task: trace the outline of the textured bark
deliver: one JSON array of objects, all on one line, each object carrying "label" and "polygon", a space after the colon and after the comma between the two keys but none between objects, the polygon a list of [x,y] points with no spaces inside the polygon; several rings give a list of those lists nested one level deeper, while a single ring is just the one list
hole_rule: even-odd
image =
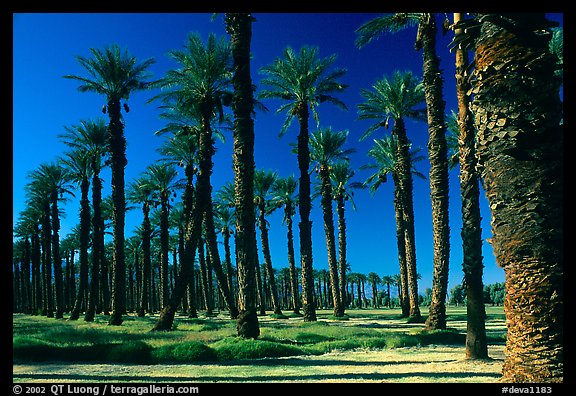
[{"label": "textured bark", "polygon": [[301,103],[297,109],[297,117],[299,122],[300,128],[297,145],[298,155],[298,166],[300,174],[299,183],[299,197],[300,201],[299,208],[300,220],[299,227],[301,264],[302,266],[302,289],[303,317],[304,321],[317,321],[314,299],[313,258],[312,253],[312,222],[310,221],[311,203],[311,185],[309,171],[310,158],[309,147],[309,136],[308,125],[309,111],[306,103]]},{"label": "textured bark", "polygon": [[504,269],[506,276],[505,314],[508,328],[502,382],[563,382],[563,150],[559,85],[554,76],[555,61],[548,50],[549,36],[535,34],[545,23],[544,14],[507,14],[517,27],[508,31],[500,25],[484,20],[476,46],[476,78],[472,91],[475,95],[472,103],[478,135],[476,147],[485,188],[492,215],[492,245],[498,264]]},{"label": "textured bark", "polygon": [[162,191],[161,196],[160,232],[160,253],[161,251],[160,259],[160,283],[159,287],[160,293],[160,303],[162,307],[167,304],[169,296],[168,283],[169,250],[169,224],[168,220],[169,212],[168,206],[169,202],[168,191]]},{"label": "textured bark", "polygon": [[78,320],[84,301],[85,291],[88,285],[88,248],[90,236],[90,209],[88,195],[89,183],[87,179],[84,179],[81,184],[80,217],[80,233],[79,240],[80,244],[79,253],[79,283],[74,306],[71,312],[69,320]]},{"label": "textured bark", "polygon": [[344,316],[344,310],[341,299],[339,284],[338,268],[336,254],[335,230],[333,218],[332,199],[332,188],[330,178],[330,172],[327,165],[320,165],[319,174],[321,182],[321,203],[323,215],[326,243],[328,255],[328,261],[333,304],[333,313],[335,317],[340,317]]},{"label": "textured bark", "polygon": [[54,317],[54,305],[52,281],[52,256],[50,210],[50,206],[47,200],[44,205],[44,212],[42,216],[42,244],[43,266],[43,294],[44,298],[43,314],[49,317]]},{"label": "textured bark", "polygon": [[402,221],[404,234],[408,287],[409,305],[410,309],[409,316],[411,320],[416,321],[421,320],[421,315],[418,303],[417,273],[415,241],[413,199],[413,190],[412,169],[409,150],[410,144],[406,135],[405,125],[403,119],[395,119],[392,133],[397,137],[397,167],[398,181],[402,211]]},{"label": "textured bark", "polygon": [[250,71],[250,49],[252,30],[252,16],[247,13],[227,13],[225,17],[227,31],[230,36],[235,71],[233,77],[234,94],[232,102],[234,117],[233,167],[234,173],[236,225],[236,252],[239,290],[238,295],[239,312],[237,323],[237,334],[244,338],[257,338],[260,333],[256,311],[257,299],[255,268],[257,264],[256,227],[254,204],[254,123],[252,117],[254,103],[252,81]]},{"label": "textured bark", "polygon": [[434,247],[434,262],[432,298],[426,323],[426,328],[431,330],[446,329],[446,308],[445,304],[448,284],[449,256],[449,225],[448,200],[449,194],[448,179],[447,145],[445,136],[446,128],[444,119],[445,105],[442,94],[443,82],[440,67],[440,61],[436,53],[436,29],[435,15],[426,13],[420,24],[422,39],[423,61],[423,82],[427,107],[428,129],[429,133],[428,152],[431,167],[429,175]]},{"label": "textured bark", "polygon": [[99,286],[101,282],[101,260],[104,256],[104,238],[102,224],[101,212],[100,208],[101,202],[101,193],[102,185],[99,177],[96,173],[92,179],[92,199],[94,211],[92,221],[93,236],[92,251],[92,263],[90,279],[89,299],[87,304],[87,308],[84,319],[86,321],[93,321],[98,303],[99,299],[100,290]]},{"label": "textured bark", "polygon": [[144,317],[146,313],[151,313],[150,298],[151,263],[150,239],[151,231],[151,227],[149,217],[150,208],[148,202],[144,202],[142,209],[143,213],[142,232],[142,244],[141,242],[143,258],[142,259],[142,275],[141,277],[142,281],[140,302],[137,314],[140,317]]},{"label": "textured bark", "polygon": [[268,230],[266,224],[265,214],[266,208],[265,209],[266,203],[262,201],[258,206],[259,215],[258,220],[259,227],[265,268],[271,293],[271,300],[274,314],[278,315],[282,315],[276,284],[274,277],[274,272],[272,264],[269,245]]},{"label": "textured bark", "polygon": [[58,196],[56,191],[53,191],[51,199],[51,209],[52,231],[52,240],[51,238],[53,260],[56,302],[55,319],[63,319],[64,305],[63,282],[62,260],[60,255],[59,232],[60,226],[58,210]]},{"label": "textured bark", "polygon": [[121,117],[120,100],[110,100],[107,105],[110,122],[108,128],[109,133],[108,137],[111,159],[112,181],[112,195],[113,209],[112,213],[113,225],[113,272],[112,295],[112,312],[108,323],[111,325],[121,325],[123,321],[122,317],[125,312],[126,300],[126,274],[124,250],[125,235],[124,235],[126,203],[125,196],[124,170],[127,163],[125,151],[126,151],[126,144]]},{"label": "textured bark", "polygon": [[346,228],[345,209],[345,202],[343,194],[338,194],[336,198],[338,225],[338,258],[339,276],[340,298],[344,313],[346,306],[347,297],[346,292],[346,275],[347,253]]},{"label": "textured bark", "polygon": [[293,223],[292,214],[293,210],[291,202],[287,202],[285,208],[285,218],[287,229],[287,245],[290,280],[290,287],[292,295],[293,314],[300,315],[300,304],[297,273],[295,265],[295,261],[293,237]]},{"label": "textured bark", "polygon": [[400,290],[399,297],[402,314],[402,317],[410,317],[410,302],[408,294],[409,285],[408,284],[408,275],[406,253],[406,247],[402,202],[402,194],[400,190],[399,178],[397,174],[393,173],[392,177],[393,177],[395,187],[394,194],[394,204],[396,224],[396,235],[398,255],[400,278],[399,286]]},{"label": "textured bark", "polygon": [[[486,315],[483,298],[483,280],[482,233],[479,200],[479,178],[476,169],[475,133],[472,114],[469,108],[469,98],[467,94],[470,85],[465,71],[468,65],[468,58],[467,51],[460,49],[456,49],[456,89],[458,104],[458,119],[459,131],[458,135],[459,153],[459,176],[462,201],[462,227],[461,234],[463,250],[463,260],[464,286],[466,291],[467,313],[466,357],[474,359],[488,359],[488,353],[485,324]],[[462,14],[455,14],[454,19],[455,23],[459,21]],[[462,34],[457,29],[455,35]]]}]

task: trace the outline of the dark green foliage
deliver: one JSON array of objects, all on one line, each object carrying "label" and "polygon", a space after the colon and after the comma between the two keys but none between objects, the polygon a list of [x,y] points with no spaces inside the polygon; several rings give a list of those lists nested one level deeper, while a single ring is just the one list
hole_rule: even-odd
[{"label": "dark green foliage", "polygon": [[175,362],[179,363],[204,362],[214,361],[218,360],[215,350],[200,342],[194,341],[184,342],[162,346],[155,349],[152,354],[154,361],[165,363]]},{"label": "dark green foliage", "polygon": [[283,344],[275,342],[262,340],[234,338],[226,338],[212,344],[220,360],[228,360],[255,359],[267,357],[274,357],[295,356],[305,354],[301,349],[295,346]]}]

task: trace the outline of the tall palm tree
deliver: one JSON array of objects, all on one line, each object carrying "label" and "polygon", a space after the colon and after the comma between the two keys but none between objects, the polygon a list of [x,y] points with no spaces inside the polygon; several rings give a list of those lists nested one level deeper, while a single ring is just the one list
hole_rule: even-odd
[{"label": "tall palm tree", "polygon": [[549,51],[552,23],[547,21],[544,13],[512,13],[508,14],[481,14],[463,21],[454,27],[467,29],[457,41],[464,49],[475,48],[475,64],[471,108],[475,115],[474,124],[477,131],[476,151],[480,170],[492,216],[492,245],[498,264],[504,269],[506,276],[505,314],[508,329],[502,380],[506,382],[563,382],[563,375],[563,142],[562,105],[559,94],[561,79],[555,74],[557,58]]},{"label": "tall palm tree", "polygon": [[233,160],[235,199],[236,229],[236,253],[238,273],[238,283],[239,293],[238,297],[239,313],[237,323],[237,334],[244,338],[257,338],[260,333],[256,309],[257,303],[256,265],[258,256],[257,252],[255,212],[253,199],[254,195],[254,122],[252,118],[255,103],[251,73],[251,56],[250,52],[253,16],[249,13],[225,13],[225,26],[230,38],[234,70],[232,80],[234,91],[231,104],[234,115],[234,125]]},{"label": "tall palm tree", "polygon": [[414,226],[414,217],[412,191],[413,191],[411,158],[409,153],[410,143],[407,137],[404,118],[410,118],[421,121],[425,119],[425,109],[417,107],[424,101],[424,89],[421,82],[410,72],[401,73],[396,71],[390,79],[384,77],[375,83],[372,90],[361,89],[361,94],[367,101],[358,105],[359,119],[369,119],[377,121],[370,126],[362,136],[361,140],[369,135],[380,127],[388,127],[390,118],[394,122],[392,133],[395,138],[396,155],[397,159],[395,163],[398,188],[398,199],[402,216],[402,231],[404,235],[405,253],[409,288],[410,311],[409,316],[412,321],[418,321],[421,317],[418,305],[416,256]]},{"label": "tall palm tree", "polygon": [[284,50],[282,58],[278,58],[270,65],[263,67],[260,71],[266,76],[260,81],[264,85],[268,85],[269,89],[261,90],[259,97],[264,98],[281,99],[288,102],[279,107],[278,112],[287,111],[287,116],[281,131],[281,136],[285,133],[296,116],[300,127],[297,144],[298,167],[300,172],[299,186],[300,242],[300,248],[302,268],[302,282],[303,316],[305,321],[316,321],[316,314],[314,304],[312,271],[313,267],[312,246],[312,224],[310,220],[311,202],[311,185],[309,171],[310,158],[309,153],[309,138],[308,125],[311,111],[318,127],[319,121],[317,108],[321,103],[328,102],[346,110],[345,103],[331,95],[342,92],[347,86],[338,81],[347,71],[341,67],[329,70],[336,58],[335,54],[325,58],[318,58],[319,48],[303,46],[297,54],[292,48],[288,47]]},{"label": "tall palm tree", "polygon": [[[232,206],[219,200],[215,201],[215,208],[214,210],[216,226],[217,230],[222,234],[225,252],[225,270],[228,287],[234,296],[233,272],[231,255],[230,238],[234,234],[235,214]],[[232,188],[232,194],[233,192],[233,186]]]},{"label": "tall palm tree", "polygon": [[[466,358],[481,359],[488,358],[488,352],[485,323],[486,314],[484,305],[482,276],[483,275],[482,238],[481,220],[479,200],[480,194],[475,145],[475,133],[472,114],[469,107],[469,97],[467,93],[470,88],[470,84],[466,70],[469,65],[468,51],[458,47],[455,51],[456,65],[456,91],[458,102],[458,113],[448,117],[447,127],[450,135],[457,137],[456,142],[457,161],[459,165],[459,177],[462,202],[461,208],[462,214],[462,228],[461,233],[463,252],[463,258],[464,286],[466,290],[467,319]],[[462,13],[454,13],[454,23],[458,23],[462,18]],[[455,36],[464,33],[460,30],[455,31]]]},{"label": "tall palm tree", "polygon": [[159,287],[161,307],[165,306],[168,302],[169,293],[168,286],[169,245],[169,224],[170,198],[181,186],[181,181],[178,177],[178,172],[174,166],[165,162],[160,162],[149,165],[145,171],[145,178],[152,192],[156,196],[156,200],[160,205],[160,246],[161,250],[160,273],[160,283]]},{"label": "tall palm tree", "polygon": [[[198,142],[198,173],[193,207],[190,216],[189,225],[186,237],[191,243],[191,251],[195,251],[202,231],[202,224],[205,223],[206,241],[219,284],[227,301],[231,316],[235,318],[238,313],[222,270],[217,247],[217,242],[214,227],[210,177],[212,173],[214,149],[212,123],[218,115],[218,120],[223,120],[223,107],[230,99],[231,57],[230,46],[223,38],[219,39],[210,33],[205,46],[198,34],[189,34],[185,50],[172,50],[167,54],[180,64],[180,68],[168,71],[165,77],[156,84],[162,88],[170,88],[151,99],[161,99],[165,102],[178,103],[193,112],[197,112],[200,118],[200,127]],[[159,330],[169,330],[172,326],[175,311],[181,300],[188,284],[189,269],[186,265],[181,272],[171,297],[162,310],[154,329]]]},{"label": "tall palm tree", "polygon": [[[96,308],[98,304],[100,292],[99,284],[101,279],[101,268],[105,265],[104,252],[104,221],[102,217],[101,207],[102,195],[102,181],[100,177],[100,172],[103,166],[103,162],[108,153],[107,138],[107,127],[103,118],[96,118],[98,119],[81,120],[79,124],[70,126],[64,126],[65,132],[57,136],[67,145],[74,150],[80,150],[87,154],[92,177],[92,206],[93,210],[92,227],[93,232],[92,243],[92,263],[90,291],[90,297],[85,317],[85,321],[93,321]],[[103,308],[107,313],[107,306]]]},{"label": "tall palm tree", "polygon": [[436,15],[432,13],[398,13],[384,15],[367,22],[357,29],[357,46],[362,47],[386,32],[394,33],[405,28],[414,26],[418,27],[415,47],[416,51],[423,50],[423,84],[427,109],[427,117],[429,134],[428,149],[428,154],[431,166],[429,175],[434,245],[434,264],[432,302],[429,309],[429,315],[426,322],[427,329],[446,329],[446,312],[445,303],[447,291],[450,247],[449,248],[448,179],[447,146],[445,137],[446,127],[444,118],[445,106],[442,93],[443,87],[443,80],[440,68],[440,60],[436,52],[436,36],[437,30]]},{"label": "tall palm tree", "polygon": [[293,313],[300,316],[300,303],[298,285],[298,279],[295,265],[293,233],[293,217],[295,214],[298,203],[298,198],[295,193],[298,187],[298,180],[292,175],[285,178],[279,176],[272,187],[273,199],[272,197],[273,205],[280,207],[284,207],[284,212],[283,221],[286,225],[287,229],[287,247],[289,268],[290,286],[292,299]]},{"label": "tall palm tree", "polygon": [[[126,288],[124,246],[125,213],[126,207],[124,189],[124,169],[127,163],[126,154],[126,140],[124,134],[124,124],[121,113],[121,100],[128,100],[132,92],[149,88],[149,84],[146,80],[149,76],[147,69],[155,62],[152,57],[138,64],[137,59],[126,50],[122,51],[118,45],[110,45],[103,50],[91,48],[92,58],[76,57],[77,61],[90,76],[67,75],[63,77],[75,80],[82,84],[77,88],[82,92],[94,92],[105,96],[107,102],[103,109],[108,112],[109,117],[108,132],[108,146],[110,151],[112,175],[111,182],[112,188],[114,231],[113,230],[114,250],[113,263],[114,267],[113,290],[112,299],[113,311],[109,321],[110,325],[121,325],[126,303]],[[129,110],[128,106],[125,101],[124,106],[125,111]]]},{"label": "tall palm tree", "polygon": [[344,305],[341,300],[340,283],[340,278],[338,274],[338,266],[336,254],[336,246],[332,204],[333,198],[333,194],[330,174],[332,165],[337,161],[348,160],[348,155],[354,152],[354,149],[345,149],[343,148],[349,133],[348,131],[332,131],[331,127],[319,129],[312,134],[310,138],[310,157],[312,161],[316,163],[316,170],[319,176],[321,185],[320,190],[327,250],[333,301],[334,305],[334,317],[340,317],[344,316]]},{"label": "tall palm tree", "polygon": [[254,190],[255,196],[254,198],[258,212],[258,224],[260,233],[265,272],[267,276],[271,294],[271,300],[274,312],[274,315],[282,316],[276,283],[274,276],[274,272],[271,259],[266,215],[271,213],[277,208],[271,204],[272,198],[272,188],[278,177],[277,172],[256,169],[254,177],[254,181],[255,185]]},{"label": "tall palm tree", "polygon": [[346,219],[345,216],[345,205],[346,201],[350,201],[355,211],[356,207],[353,197],[355,189],[360,189],[364,188],[362,183],[351,181],[355,174],[348,161],[339,161],[331,166],[330,177],[332,185],[333,198],[336,203],[336,209],[338,221],[338,255],[339,281],[341,300],[345,308],[347,299],[346,294],[346,276],[347,254]]},{"label": "tall palm tree", "polygon": [[392,308],[391,302],[391,298],[390,285],[394,286],[396,281],[395,281],[394,277],[389,275],[384,275],[381,279],[382,284],[386,286],[387,292],[387,299],[388,297],[387,304],[388,308]]}]

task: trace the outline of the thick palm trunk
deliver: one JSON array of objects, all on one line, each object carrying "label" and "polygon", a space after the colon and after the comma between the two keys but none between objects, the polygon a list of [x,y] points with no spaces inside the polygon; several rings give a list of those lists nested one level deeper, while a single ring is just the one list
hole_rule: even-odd
[{"label": "thick palm trunk", "polygon": [[53,191],[51,198],[51,218],[52,238],[51,236],[53,262],[54,278],[55,286],[56,302],[55,319],[63,319],[64,306],[63,281],[62,261],[60,255],[59,236],[59,232],[60,226],[58,210],[58,199],[57,192]]},{"label": "thick palm trunk", "polygon": [[328,166],[321,164],[319,174],[321,181],[321,204],[323,212],[323,216],[329,268],[330,280],[334,309],[333,313],[335,317],[340,317],[344,316],[344,309],[341,298],[339,283],[338,268],[336,254],[335,229],[333,220],[332,197],[332,190]]},{"label": "thick palm trunk", "polygon": [[345,207],[344,195],[339,194],[336,200],[337,204],[338,230],[338,257],[339,277],[340,299],[343,309],[343,314],[346,307],[347,296],[346,295],[346,277],[347,251],[346,230]]},{"label": "thick palm trunk", "polygon": [[508,382],[563,382],[563,145],[559,83],[553,75],[555,61],[548,49],[549,36],[537,34],[546,24],[544,14],[506,14],[515,24],[514,30],[507,30],[492,22],[484,21],[476,46],[476,80],[472,91],[475,95],[472,103],[478,135],[476,147],[485,188],[492,214],[492,245],[498,264],[505,270],[506,278],[505,315],[508,328],[502,380]]},{"label": "thick palm trunk", "polygon": [[35,231],[31,237],[31,248],[32,252],[31,256],[32,266],[33,302],[33,314],[37,316],[38,311],[42,309],[42,291],[41,268],[41,252],[39,230],[38,225],[35,226]]},{"label": "thick palm trunk", "polygon": [[234,125],[233,160],[235,199],[236,227],[236,253],[238,273],[238,297],[239,313],[237,323],[237,334],[244,338],[257,338],[260,332],[256,309],[257,305],[257,294],[255,273],[257,264],[256,227],[254,204],[254,123],[252,117],[254,103],[252,82],[250,70],[250,49],[252,30],[252,16],[247,13],[226,13],[226,29],[230,36],[234,68],[233,82],[234,92],[232,107],[234,114]]},{"label": "thick palm trunk", "polygon": [[401,198],[402,216],[402,221],[404,232],[404,238],[406,250],[406,262],[410,311],[409,316],[412,321],[419,321],[421,317],[418,300],[417,271],[415,241],[413,199],[413,188],[412,169],[409,150],[410,145],[406,136],[405,125],[403,119],[395,119],[393,133],[397,137],[398,179]]},{"label": "thick palm trunk", "polygon": [[426,328],[432,330],[446,328],[446,308],[445,304],[448,284],[449,258],[449,207],[447,145],[445,136],[446,128],[444,119],[445,105],[442,94],[443,80],[440,68],[440,61],[436,53],[436,29],[435,14],[425,13],[419,27],[422,37],[423,61],[423,82],[427,107],[429,139],[428,144],[428,152],[430,163],[430,172],[429,177],[432,212],[434,259],[432,298],[426,323]]},{"label": "thick palm trunk", "polygon": [[109,321],[109,325],[121,325],[123,321],[122,316],[125,312],[126,300],[126,274],[124,248],[124,242],[125,210],[126,206],[125,197],[124,169],[127,163],[125,151],[126,149],[126,140],[124,136],[123,125],[120,113],[120,100],[112,100],[108,102],[108,113],[110,118],[110,122],[108,127],[109,137],[108,136],[111,158],[112,182],[112,192],[113,210],[112,214],[113,224],[113,242],[114,246],[113,255],[112,311]]},{"label": "thick palm trunk", "polygon": [[258,221],[260,230],[262,249],[264,260],[265,272],[268,277],[268,281],[270,288],[271,300],[274,314],[278,315],[282,315],[280,304],[278,297],[277,287],[275,281],[269,245],[268,230],[266,225],[265,212],[265,203],[261,203],[259,206],[259,217]]},{"label": "thick palm trunk", "polygon": [[406,247],[402,202],[402,194],[400,190],[399,178],[397,174],[393,173],[393,179],[395,187],[394,194],[394,204],[396,224],[396,235],[398,255],[400,276],[399,289],[400,287],[399,299],[402,313],[402,317],[410,317],[410,302],[408,294],[408,275],[406,255]]},{"label": "thick palm trunk", "polygon": [[89,184],[88,179],[84,179],[81,184],[80,217],[80,233],[79,240],[80,244],[79,253],[79,283],[74,306],[71,312],[69,320],[78,320],[84,301],[85,290],[88,286],[88,248],[90,236],[90,209],[88,195]]},{"label": "thick palm trunk", "polygon": [[317,321],[314,299],[313,260],[312,251],[312,222],[310,221],[311,203],[311,186],[309,170],[310,157],[309,148],[309,136],[308,127],[309,111],[306,103],[301,103],[297,110],[297,115],[300,127],[300,131],[298,136],[297,149],[298,167],[300,172],[299,185],[299,198],[300,202],[299,207],[300,221],[299,225],[300,245],[300,250],[302,269],[302,285],[303,317],[304,321]]},{"label": "thick palm trunk", "polygon": [[143,255],[142,262],[142,275],[141,277],[142,281],[140,303],[137,314],[140,317],[144,317],[146,313],[151,313],[151,308],[149,303],[151,270],[151,260],[150,241],[151,229],[149,217],[149,212],[150,210],[149,205],[146,201],[143,205],[142,241],[142,251]]},{"label": "thick palm trunk", "polygon": [[[487,359],[488,355],[485,322],[486,315],[483,298],[483,280],[482,235],[479,199],[479,181],[476,169],[475,140],[475,134],[472,115],[469,109],[469,98],[467,94],[470,85],[464,71],[468,65],[468,58],[467,51],[460,49],[456,49],[456,90],[458,102],[459,147],[460,187],[462,202],[462,228],[461,233],[463,248],[463,262],[464,282],[466,291],[467,313],[466,358]],[[462,14],[454,14],[454,24],[459,21]],[[460,30],[456,31],[456,35],[461,34]]]}]

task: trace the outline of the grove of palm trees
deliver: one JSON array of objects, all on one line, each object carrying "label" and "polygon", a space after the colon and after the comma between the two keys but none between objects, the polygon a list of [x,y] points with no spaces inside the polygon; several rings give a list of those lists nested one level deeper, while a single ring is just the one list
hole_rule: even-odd
[{"label": "grove of palm trees", "polygon": [[[120,40],[92,47],[82,34],[55,79],[71,96],[69,103],[50,114],[61,129],[41,131],[52,142],[24,163],[18,150],[33,143],[15,140],[24,132],[15,121],[14,169],[26,172],[15,192],[12,254],[13,380],[157,381],[284,382],[282,374],[268,369],[296,358],[303,371],[284,370],[287,382],[329,382],[368,381],[564,383],[563,322],[563,37],[557,14],[532,13],[281,14],[188,14],[193,22],[182,35],[165,40],[186,25],[187,14],[162,14],[170,27],[146,47],[136,31],[129,47]],[[320,45],[281,24],[298,17],[330,24],[343,38]],[[128,377],[90,373],[89,364],[142,366]],[[354,372],[323,372],[322,358],[356,361]],[[248,366],[245,378],[235,372],[201,371],[233,360]],[[123,18],[149,18],[130,14],[113,14],[109,30],[124,29]],[[15,37],[21,38],[26,14],[14,18]],[[401,362],[410,353],[405,372],[399,373],[386,360]],[[441,348],[455,358],[445,365],[437,353]],[[264,33],[258,26],[274,19],[276,27]],[[150,53],[159,44],[171,44],[164,52]],[[165,364],[175,364],[172,374],[161,374]],[[14,89],[17,93],[23,81],[16,72]],[[400,59],[387,53],[397,47],[403,55]],[[15,114],[21,113],[21,102],[14,101]],[[305,32],[319,29],[306,21]]]}]

